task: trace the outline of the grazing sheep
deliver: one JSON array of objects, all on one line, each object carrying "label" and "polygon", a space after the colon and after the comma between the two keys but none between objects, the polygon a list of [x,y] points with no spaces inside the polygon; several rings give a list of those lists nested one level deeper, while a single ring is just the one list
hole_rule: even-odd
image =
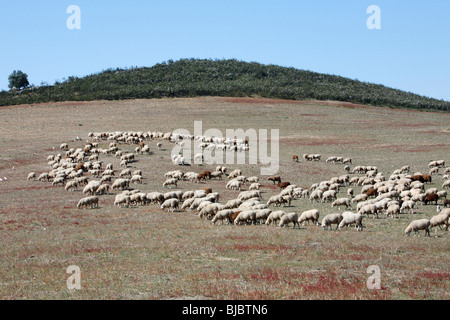
[{"label": "grazing sheep", "polygon": [[35,172],[31,172],[31,174],[30,172],[27,178],[27,181],[35,178],[36,177],[36,173]]},{"label": "grazing sheep", "polygon": [[274,185],[281,182],[281,180],[280,176],[272,176],[268,178],[268,181],[272,181]]},{"label": "grazing sheep", "polygon": [[126,194],[119,194],[115,196],[114,206],[118,206],[121,207],[121,205],[128,207],[130,203],[130,196]]},{"label": "grazing sheep", "polygon": [[450,219],[447,213],[440,213],[440,214],[433,216],[430,220],[430,228],[439,226],[442,229],[440,226],[445,224],[445,228],[446,232],[448,230],[449,220]]},{"label": "grazing sheep", "polygon": [[216,203],[211,203],[207,201],[205,201],[201,203],[197,209],[199,212],[198,216],[202,219],[205,217],[209,219],[219,211],[224,209],[224,205],[223,205]]},{"label": "grazing sheep", "polygon": [[172,185],[176,187],[177,187],[177,184],[178,180],[174,178],[169,178],[171,179],[167,179],[163,184],[163,187],[172,186]]},{"label": "grazing sheep", "polygon": [[130,177],[132,176],[132,172],[130,168],[126,169],[122,170],[122,171],[119,175],[120,177],[124,177],[126,176]]},{"label": "grazing sheep", "polygon": [[150,192],[152,193],[148,193],[146,196],[147,201],[151,204],[158,204],[160,205],[166,200],[164,194],[159,192]]},{"label": "grazing sheep", "polygon": [[245,183],[258,183],[259,181],[259,177],[255,176],[251,176],[253,177],[249,177],[245,179]]},{"label": "grazing sheep", "polygon": [[317,189],[312,192],[311,193],[309,198],[310,202],[314,202],[312,201],[317,200],[317,202],[320,202],[322,198],[323,192],[321,189]]},{"label": "grazing sheep", "polygon": [[344,227],[355,224],[358,231],[362,231],[364,227],[362,224],[363,217],[364,216],[359,213],[348,212],[344,212],[342,215],[343,218],[338,227],[340,230]]},{"label": "grazing sheep", "polygon": [[96,192],[97,194],[101,194],[108,193],[110,188],[111,187],[107,184],[102,184],[97,188]]},{"label": "grazing sheep", "polygon": [[337,206],[340,211],[340,207],[344,205],[346,206],[346,209],[350,207],[351,208],[350,200],[347,198],[338,198],[332,203],[331,207],[333,207]]},{"label": "grazing sheep", "polygon": [[243,202],[242,200],[238,199],[232,199],[230,200],[225,204],[225,208],[228,209],[234,209],[239,207]]},{"label": "grazing sheep", "polygon": [[211,173],[210,177],[211,179],[216,178],[218,178],[220,181],[222,178],[223,173],[220,171],[214,171],[212,172]]},{"label": "grazing sheep", "polygon": [[407,200],[409,201],[404,201],[400,209],[400,213],[403,213],[408,208],[413,215],[414,213],[415,202],[411,200]]},{"label": "grazing sheep", "polygon": [[328,230],[329,227],[330,229],[331,231],[332,229],[332,224],[336,224],[336,231],[338,228],[338,226],[343,219],[343,217],[341,213],[333,213],[331,214],[327,214],[322,220],[322,221],[321,225],[324,230]]},{"label": "grazing sheep", "polygon": [[223,209],[225,210],[218,211],[215,215],[211,221],[213,225],[214,224],[218,221],[221,221],[223,225],[223,220],[227,220],[229,224],[230,222],[231,224],[231,218],[235,210],[231,209]]},{"label": "grazing sheep", "polygon": [[111,189],[114,190],[123,190],[127,188],[129,188],[129,181],[128,179],[124,179],[118,178],[120,179],[116,179],[111,186]]},{"label": "grazing sheep", "polygon": [[437,167],[435,167],[431,169],[430,168],[429,173],[431,175],[440,173],[439,172],[439,168]]},{"label": "grazing sheep", "polygon": [[391,215],[392,217],[393,218],[400,213],[400,207],[401,206],[393,204],[395,205],[390,205],[385,213],[387,217],[388,216]]},{"label": "grazing sheep", "polygon": [[315,209],[311,209],[313,210],[308,210],[303,212],[298,219],[298,221],[299,225],[305,223],[303,222],[308,222],[310,221],[317,225],[319,224],[319,216],[320,214],[319,210]]},{"label": "grazing sheep", "polygon": [[229,181],[230,180],[242,175],[242,171],[238,169],[236,169],[230,173],[228,177]]},{"label": "grazing sheep", "polygon": [[429,219],[419,219],[417,220],[413,220],[404,231],[404,234],[408,236],[409,236],[412,231],[414,231],[414,235],[416,235],[418,231],[423,230],[425,230],[425,236],[430,236],[430,231],[429,229],[431,224]]},{"label": "grazing sheep", "polygon": [[257,210],[243,210],[245,211],[241,211],[237,217],[235,218],[234,223],[236,225],[251,222],[252,224],[256,224],[256,214]]},{"label": "grazing sheep", "polygon": [[376,206],[373,204],[367,204],[363,206],[362,206],[360,210],[357,212],[360,213],[362,215],[367,214],[369,217],[369,214],[373,214],[375,216],[373,217],[375,220],[375,217],[378,218],[378,214]]},{"label": "grazing sheep", "polygon": [[337,194],[336,190],[328,190],[324,192],[323,193],[322,197],[321,202],[330,201],[336,200],[336,194]]},{"label": "grazing sheep", "polygon": [[366,201],[368,197],[367,194],[358,194],[360,195],[356,195],[351,201],[352,203]]},{"label": "grazing sheep", "polygon": [[270,225],[277,222],[281,219],[282,216],[286,214],[284,211],[278,210],[280,211],[272,211],[269,215],[266,220],[266,225]]},{"label": "grazing sheep", "polygon": [[226,185],[226,189],[237,190],[241,191],[241,182],[236,180],[233,180],[229,181]]},{"label": "grazing sheep", "polygon": [[431,194],[426,195],[425,199],[423,201],[424,204],[427,205],[428,205],[429,202],[433,202],[434,200],[436,206],[439,198],[439,197],[437,193],[433,193]]},{"label": "grazing sheep", "polygon": [[442,188],[445,189],[450,188],[450,180],[446,180],[442,185]]},{"label": "grazing sheep", "polygon": [[280,182],[277,184],[277,188],[278,187],[281,189],[283,189],[289,186],[290,184],[290,182]]},{"label": "grazing sheep", "polygon": [[261,184],[259,183],[253,183],[249,186],[249,190],[260,190]]},{"label": "grazing sheep", "polygon": [[438,191],[437,194],[437,195],[439,198],[443,198],[446,199],[447,195],[447,191],[443,190],[442,191]]},{"label": "grazing sheep", "polygon": [[353,188],[349,188],[347,191],[347,196],[352,197],[353,197],[354,193],[354,189]]},{"label": "grazing sheep", "polygon": [[52,183],[52,186],[55,186],[59,184],[64,185],[65,179],[64,177],[58,177],[54,179]]},{"label": "grazing sheep", "polygon": [[39,174],[38,181],[47,180],[48,182],[49,178],[49,174],[44,172],[44,174],[43,172],[40,176]]},{"label": "grazing sheep", "polygon": [[298,221],[298,217],[297,213],[291,212],[292,213],[287,213],[281,216],[279,225],[277,226],[282,227],[287,226],[291,223],[293,223],[293,228],[295,229],[296,224],[300,229],[300,225]]},{"label": "grazing sheep", "polygon": [[281,206],[282,201],[281,198],[283,197],[279,195],[275,195],[270,197],[267,203],[268,206],[272,204],[274,204],[276,206]]},{"label": "grazing sheep", "polygon": [[256,215],[255,218],[257,223],[265,223],[268,217],[271,214],[272,210],[270,209],[264,208],[260,209],[254,208],[252,209],[257,209]]},{"label": "grazing sheep", "polygon": [[164,201],[164,202],[160,207],[163,211],[166,207],[168,212],[172,211],[173,212],[179,208],[179,200],[174,198],[172,198]]},{"label": "grazing sheep", "polygon": [[81,198],[77,205],[77,208],[87,208],[88,206],[92,209],[93,208],[98,207],[98,197],[94,196],[89,196],[91,197]]},{"label": "grazing sheep", "polygon": [[77,185],[78,185],[76,181],[74,180],[67,182],[66,187],[65,185],[65,190],[67,191],[71,189],[73,189],[71,190],[77,189]]},{"label": "grazing sheep", "polygon": [[142,176],[140,175],[133,175],[130,180],[130,182],[135,184],[138,183],[142,184]]}]

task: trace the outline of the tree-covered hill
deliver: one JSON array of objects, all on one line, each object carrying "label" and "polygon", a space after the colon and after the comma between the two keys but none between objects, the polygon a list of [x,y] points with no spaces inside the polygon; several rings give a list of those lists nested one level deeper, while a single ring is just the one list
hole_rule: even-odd
[{"label": "tree-covered hill", "polygon": [[291,68],[232,60],[182,59],[174,62],[170,60],[150,67],[123,69],[111,69],[81,78],[69,77],[65,82],[57,82],[53,85],[35,87],[17,91],[0,91],[0,106],[30,103],[70,101],[110,100],[173,97],[220,96],[242,97],[251,96],[299,100],[332,100],[379,106],[428,110],[450,111],[450,102],[430,98],[376,84],[368,83],[334,75],[324,74]]}]

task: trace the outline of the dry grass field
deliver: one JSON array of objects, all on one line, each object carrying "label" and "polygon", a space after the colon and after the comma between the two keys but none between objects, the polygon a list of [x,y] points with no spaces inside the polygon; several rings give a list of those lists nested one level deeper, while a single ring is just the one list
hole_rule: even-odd
[{"label": "dry grass field", "polygon": [[[90,131],[170,131],[183,127],[193,133],[194,121],[203,120],[203,128],[232,129],[280,129],[280,177],[306,189],[312,184],[345,173],[343,165],[324,163],[328,155],[351,157],[354,165],[374,165],[387,177],[402,165],[410,165],[412,171],[428,172],[429,160],[445,159],[450,164],[450,114],[370,107],[338,102],[298,102],[269,99],[205,97],[200,98],[50,103],[0,108],[0,176],[3,180],[0,184],[0,299],[357,299],[449,299],[450,233],[433,227],[430,237],[404,236],[402,232],[411,220],[436,215],[436,206],[418,206],[416,214],[402,213],[399,218],[364,218],[365,229],[361,233],[352,228],[324,232],[319,226],[307,225],[296,229],[262,225],[216,225],[189,212],[166,213],[156,205],[121,208],[112,206],[115,194],[101,195],[99,209],[76,209],[77,201],[84,196],[81,191],[69,192],[48,182],[27,181],[28,172],[48,172],[47,155],[59,153],[59,144],[66,142],[72,147],[82,147]],[[199,172],[216,167],[212,165],[179,167],[171,163],[170,154],[173,145],[164,141],[162,151],[156,148],[157,140],[148,141],[152,155],[138,155],[131,167],[143,170],[143,184],[131,185],[145,192],[164,191],[164,172],[177,169]],[[197,184],[181,180],[177,190],[192,190],[207,186],[220,193],[221,204],[237,196],[239,191],[225,190],[226,179]],[[321,217],[337,210],[328,203],[312,203],[306,199],[295,199],[285,211],[298,213],[311,208],[320,209]],[[66,268],[76,264],[81,270],[81,290],[68,291]],[[368,290],[366,283],[368,278],[367,267],[379,265],[381,273],[381,290]],[[321,162],[292,162],[292,154],[321,153]],[[240,168],[245,176],[260,175],[260,166],[227,164],[228,170]],[[261,176],[264,201],[279,191]],[[100,155],[100,159],[120,170],[119,160],[112,156]],[[427,186],[441,189],[443,169]],[[119,149],[133,152],[135,145],[120,144]],[[106,147],[110,141],[101,141],[99,147]],[[346,196],[346,186],[338,196]]]}]

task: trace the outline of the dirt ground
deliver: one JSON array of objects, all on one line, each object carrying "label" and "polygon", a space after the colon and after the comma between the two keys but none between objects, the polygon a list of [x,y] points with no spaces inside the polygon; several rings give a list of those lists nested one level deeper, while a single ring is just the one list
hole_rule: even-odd
[{"label": "dirt ground", "polygon": [[[450,164],[450,114],[371,107],[338,102],[290,101],[272,99],[203,97],[199,98],[51,103],[0,108],[0,179],[0,236],[0,299],[359,299],[449,299],[450,232],[433,228],[430,237],[405,236],[402,232],[411,220],[435,216],[437,207],[418,205],[415,214],[406,213],[395,219],[383,217],[364,219],[365,231],[350,229],[326,231],[315,225],[306,225],[298,229],[261,225],[215,225],[191,212],[166,213],[156,205],[121,208],[112,206],[116,192],[101,196],[99,209],[76,209],[77,202],[84,196],[80,190],[69,192],[48,182],[27,181],[28,172],[39,173],[51,171],[46,159],[48,155],[60,153],[59,146],[64,142],[75,148],[83,146],[89,132],[136,131],[170,131],[181,128],[194,132],[194,121],[203,121],[203,129],[216,128],[225,133],[225,129],[279,129],[280,166],[278,173],[283,179],[304,188],[346,173],[343,165],[324,162],[328,156],[351,157],[354,165],[374,165],[388,178],[393,171],[404,165],[410,165],[412,172],[428,173],[428,161],[443,159]],[[151,155],[137,155],[130,167],[143,170],[144,183],[131,186],[145,192],[168,190],[162,187],[165,172],[177,169],[199,172],[214,169],[215,165],[176,166],[169,160],[173,144],[163,141],[163,149],[157,150],[156,140],[149,140]],[[226,179],[197,183],[180,181],[177,190],[194,190],[207,186],[220,193],[220,203],[236,197],[240,191],[225,190]],[[279,192],[260,172],[260,164],[225,164],[229,171],[239,167],[246,176],[260,175],[263,200]],[[311,208],[319,208],[321,217],[337,210],[328,203],[312,203],[307,199],[297,199],[281,210],[300,213]],[[67,289],[67,268],[72,265],[80,267],[81,290]],[[368,289],[367,282],[371,274],[366,271],[372,265],[380,267],[381,289]],[[117,174],[122,169],[114,156],[100,155],[100,160],[113,164]],[[435,187],[441,191],[443,168],[426,188]],[[301,157],[305,153],[323,155],[320,162],[306,162]],[[121,150],[133,152],[135,145],[119,144]],[[346,196],[347,186],[342,188],[338,197]],[[99,147],[106,148],[110,141],[101,141]],[[300,162],[292,162],[293,153],[300,157]]]}]

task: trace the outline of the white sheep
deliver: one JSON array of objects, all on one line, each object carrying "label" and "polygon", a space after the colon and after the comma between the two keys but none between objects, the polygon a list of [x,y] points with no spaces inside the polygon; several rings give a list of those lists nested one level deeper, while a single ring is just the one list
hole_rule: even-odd
[{"label": "white sheep", "polygon": [[351,201],[352,203],[366,201],[368,196],[366,195],[368,194],[359,194],[355,196]]},{"label": "white sheep", "polygon": [[166,200],[163,193],[157,192],[151,192],[146,195],[146,197],[147,201],[151,204],[160,204],[160,205]]},{"label": "white sheep", "polygon": [[236,210],[230,209],[225,209],[217,212],[211,221],[213,225],[214,224],[218,221],[221,221],[223,225],[223,220],[228,219],[228,223],[229,223],[231,222],[231,218],[235,211]]},{"label": "white sheep", "polygon": [[410,213],[414,214],[414,212],[415,202],[411,200],[407,200],[409,201],[404,201],[400,209],[400,213],[402,213],[407,209],[411,210],[410,211]]},{"label": "white sheep", "polygon": [[260,190],[261,184],[259,183],[253,183],[249,186],[249,190]]},{"label": "white sheep", "polygon": [[298,214],[294,212],[290,212],[292,213],[287,213],[281,216],[279,225],[277,226],[282,227],[289,225],[291,223],[293,223],[293,228],[295,229],[296,224],[300,229],[300,225],[298,221]]},{"label": "white sheep", "polygon": [[360,210],[357,212],[360,213],[362,215],[367,214],[368,216],[371,214],[375,215],[374,216],[373,218],[375,219],[375,217],[378,218],[378,212],[376,207],[375,204],[367,204],[363,206],[362,206]]},{"label": "white sheep", "polygon": [[108,193],[108,192],[110,188],[111,187],[107,184],[102,184],[97,188],[96,192],[97,194],[101,194]]},{"label": "white sheep", "polygon": [[442,188],[445,189],[450,188],[450,180],[446,180],[442,185]]},{"label": "white sheep", "polygon": [[242,200],[238,199],[232,199],[230,200],[225,204],[225,208],[228,209],[234,209],[239,207],[243,202]]},{"label": "white sheep", "polygon": [[391,215],[392,217],[393,218],[400,213],[400,206],[396,204],[392,204],[394,205],[389,205],[385,213],[387,217],[388,216]]},{"label": "white sheep", "polygon": [[340,207],[344,205],[346,206],[346,209],[350,207],[351,208],[350,200],[347,198],[338,198],[332,203],[331,207],[333,207],[337,206],[340,211]]},{"label": "white sheep", "polygon": [[299,226],[300,224],[304,224],[306,221],[309,225],[310,220],[314,224],[318,225],[319,217],[320,213],[318,209],[313,209],[302,212],[302,213],[298,219]]},{"label": "white sheep", "polygon": [[111,186],[111,189],[114,190],[123,190],[129,187],[129,181],[128,179],[124,179],[118,178],[120,179],[116,179]]},{"label": "white sheep", "polygon": [[234,222],[235,225],[251,222],[253,223],[251,224],[256,224],[256,211],[258,210],[244,210],[239,213],[235,219]]},{"label": "white sheep", "polygon": [[322,198],[323,192],[321,189],[317,189],[312,192],[311,193],[309,198],[310,202],[314,202],[312,201],[317,200],[317,202],[320,202]]},{"label": "white sheep", "polygon": [[71,190],[77,189],[77,185],[78,185],[76,181],[74,180],[67,182],[66,187],[65,185],[65,190],[67,191],[71,189],[73,189]]},{"label": "white sheep", "polygon": [[172,198],[164,201],[160,208],[164,210],[166,207],[169,213],[171,211],[173,212],[179,208],[179,200],[174,198]]},{"label": "white sheep", "polygon": [[36,177],[36,173],[35,172],[31,172],[31,174],[30,172],[27,178],[27,180],[30,180],[35,178]]},{"label": "white sheep", "polygon": [[331,231],[332,229],[332,224],[336,224],[336,231],[338,227],[338,226],[343,219],[343,217],[341,213],[330,213],[332,214],[327,214],[322,220],[322,221],[321,225],[324,230],[328,230],[329,227],[330,229]]},{"label": "white sheep", "polygon": [[176,187],[177,187],[177,184],[178,180],[174,178],[169,178],[171,179],[167,179],[163,184],[163,187],[172,186],[172,185]]},{"label": "white sheep", "polygon": [[409,236],[412,231],[414,231],[414,235],[416,235],[418,231],[423,230],[425,230],[425,236],[430,236],[430,229],[429,231],[430,225],[430,220],[426,219],[419,219],[417,220],[413,220],[404,231],[404,234]]},{"label": "white sheep", "polygon": [[226,189],[237,190],[241,191],[241,182],[236,180],[233,180],[229,181],[226,185]]},{"label": "white sheep", "polygon": [[447,213],[439,213],[431,218],[430,221],[430,228],[439,226],[442,230],[441,225],[445,225],[445,229],[446,231],[448,230],[449,220],[450,219]]},{"label": "white sheep", "polygon": [[344,227],[355,224],[358,231],[362,231],[364,226],[362,224],[363,217],[364,216],[359,213],[355,213],[348,211],[342,214],[343,219],[342,220],[339,224],[338,228],[341,230]]},{"label": "white sheep", "polygon": [[269,215],[266,220],[266,225],[270,225],[277,222],[281,219],[282,216],[286,214],[284,211],[278,210],[280,211],[272,211]]},{"label": "white sheep", "polygon": [[134,184],[138,183],[142,184],[142,176],[140,175],[133,175],[130,180],[131,183],[136,183]]},{"label": "white sheep", "polygon": [[99,207],[98,206],[98,197],[94,196],[89,196],[91,197],[81,198],[77,205],[77,208],[83,208],[81,207],[87,208],[88,206],[91,208]]},{"label": "white sheep", "polygon": [[208,205],[203,207],[200,211],[198,215],[201,218],[207,217],[209,219],[218,212],[222,210],[224,210],[224,205],[217,203],[212,203]]},{"label": "white sheep", "polygon": [[[269,215],[271,214],[272,210],[270,209],[264,208],[266,209],[257,209],[256,215],[255,218],[257,222],[261,223],[265,223]],[[254,209],[256,209],[255,207]]]}]

